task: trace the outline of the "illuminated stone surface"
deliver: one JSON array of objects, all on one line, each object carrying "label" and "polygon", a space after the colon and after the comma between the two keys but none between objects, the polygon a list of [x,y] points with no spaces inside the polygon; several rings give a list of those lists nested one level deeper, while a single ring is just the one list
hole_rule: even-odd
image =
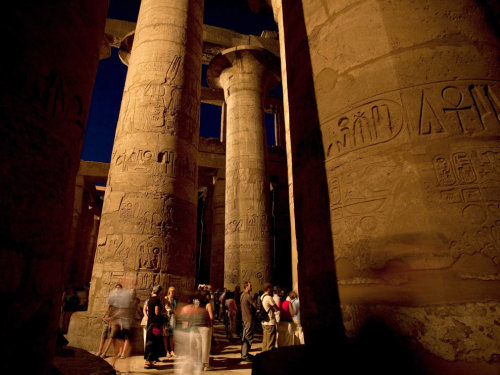
[{"label": "illuminated stone surface", "polygon": [[[135,294],[143,301],[148,297],[154,285],[175,286],[180,296],[194,289],[195,268],[196,222],[199,123],[203,2],[191,0],[148,0],[142,1],[126,81],[111,160],[91,283],[88,313],[75,313],[71,320],[69,340],[71,345],[92,350],[98,341],[99,330],[95,329],[105,309],[109,293],[118,281],[125,289],[135,289]],[[92,330],[84,329],[90,325]]]},{"label": "illuminated stone surface", "polygon": [[241,286],[244,281],[252,281],[255,290],[263,289],[264,282],[271,282],[271,256],[272,240],[270,210],[269,180],[266,171],[266,153],[263,98],[267,92],[279,83],[279,67],[277,58],[265,50],[250,46],[238,46],[224,51],[211,62],[206,76],[211,87],[223,88],[226,105],[226,165],[224,286],[231,289],[237,285]]}]

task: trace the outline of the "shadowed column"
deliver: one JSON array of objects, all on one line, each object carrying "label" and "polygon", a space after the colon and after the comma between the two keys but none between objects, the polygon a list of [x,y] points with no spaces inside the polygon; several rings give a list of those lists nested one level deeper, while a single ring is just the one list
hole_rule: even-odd
[{"label": "shadowed column", "polygon": [[248,46],[239,46],[224,51],[211,62],[207,74],[207,79],[211,87],[223,88],[227,109],[226,152],[226,180],[224,286],[231,289],[245,281],[252,281],[256,290],[261,289],[264,283],[271,281],[271,261],[272,237],[270,223],[270,205],[269,182],[266,172],[266,150],[263,100],[263,96],[279,82],[279,60],[266,50]]},{"label": "shadowed column", "polygon": [[55,347],[56,331],[59,322],[65,267],[71,255],[68,247],[71,228],[75,181],[97,67],[101,43],[103,39],[107,2],[86,0],[77,2],[51,1],[49,6],[43,2],[30,1],[21,3],[10,2],[2,4],[3,19],[0,29],[4,37],[3,47],[7,52],[0,64],[0,239],[0,295],[3,302],[1,323],[3,360],[0,366],[0,373],[8,374],[20,371],[41,374],[52,373],[49,367]]},{"label": "shadowed column", "polygon": [[214,178],[213,203],[213,224],[211,253],[210,266],[210,283],[214,289],[222,289],[224,285],[224,227],[225,223],[224,219],[225,215],[225,183],[224,170],[219,170]]}]

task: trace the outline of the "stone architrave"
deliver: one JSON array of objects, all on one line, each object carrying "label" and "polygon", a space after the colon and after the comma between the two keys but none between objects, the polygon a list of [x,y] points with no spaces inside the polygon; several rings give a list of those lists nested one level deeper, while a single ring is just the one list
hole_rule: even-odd
[{"label": "stone architrave", "polygon": [[56,0],[48,5],[44,2],[10,2],[1,4],[3,19],[0,28],[4,39],[3,46],[8,53],[0,62],[0,167],[1,173],[0,196],[0,287],[3,305],[2,332],[2,357],[6,359],[0,363],[0,374],[11,374],[19,371],[42,374],[53,373],[51,362],[55,349],[56,336],[61,310],[61,299],[66,272],[65,266],[71,256],[70,239],[76,176],[103,36],[107,6],[107,1],[84,0],[76,2]]},{"label": "stone architrave", "polygon": [[[157,284],[167,287],[173,285],[181,295],[194,289],[197,204],[197,159],[199,135],[203,0],[143,0],[140,8],[134,42],[129,65],[111,160],[91,284],[88,313],[93,317],[101,317],[110,291],[118,281],[126,288],[134,289],[137,297],[144,301],[150,294],[152,287]],[[83,334],[84,323],[79,325],[72,321],[69,338],[71,345],[86,348],[95,346]]]},{"label": "stone architrave", "polygon": [[270,223],[270,204],[269,181],[266,171],[266,150],[263,99],[264,95],[279,82],[279,59],[264,49],[249,46],[239,46],[225,50],[212,61],[208,69],[207,80],[212,88],[223,88],[227,111],[226,130],[226,168],[224,286],[231,289],[245,281],[252,281],[256,290],[271,280],[271,259],[272,239]]}]

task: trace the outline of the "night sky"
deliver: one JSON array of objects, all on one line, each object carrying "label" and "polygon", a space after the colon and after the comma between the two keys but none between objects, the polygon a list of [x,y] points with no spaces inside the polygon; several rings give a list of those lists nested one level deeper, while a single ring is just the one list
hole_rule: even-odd
[{"label": "night sky", "polygon": [[[127,67],[118,59],[118,49],[111,48],[112,56],[100,61],[96,78],[85,138],[82,151],[81,159],[91,161],[110,162],[111,154],[127,70]],[[277,27],[273,19],[271,12],[257,15],[251,12],[246,0],[205,0],[204,24],[222,27],[236,31],[243,34],[251,34],[260,36],[262,30],[270,30],[277,31]],[[201,103],[201,119],[200,136],[205,137],[219,137],[221,107]],[[109,18],[119,19],[136,22],[140,4],[140,0],[111,0],[108,14]],[[273,120],[271,115],[266,114],[267,141],[270,145],[274,144]],[[207,87],[206,76],[206,66],[202,67],[202,85]],[[281,86],[271,93],[280,96]]]}]

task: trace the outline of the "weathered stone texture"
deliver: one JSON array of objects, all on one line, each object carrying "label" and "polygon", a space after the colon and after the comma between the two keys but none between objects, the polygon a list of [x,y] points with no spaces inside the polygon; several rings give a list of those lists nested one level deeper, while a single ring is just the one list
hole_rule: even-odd
[{"label": "weathered stone texture", "polygon": [[[109,293],[117,282],[122,283],[124,288],[134,289],[136,296],[143,300],[149,296],[154,285],[159,284],[166,288],[173,284],[181,295],[192,290],[194,286],[195,269],[196,223],[200,91],[203,2],[191,0],[150,0],[142,2],[139,15],[113,148],[98,240],[89,299],[89,313],[97,318],[104,311]],[[75,343],[70,341],[71,345],[88,348],[74,335]]]},{"label": "weathered stone texture", "polygon": [[[460,361],[491,360],[498,347],[492,344],[499,339],[493,311],[479,318],[476,314],[487,300],[499,301],[499,224],[498,202],[500,195],[500,142],[499,41],[492,29],[487,29],[484,8],[476,1],[407,1],[398,2],[384,1],[303,2],[303,12],[308,36],[317,106],[326,161],[334,250],[341,302],[345,304],[372,304],[389,303],[395,307],[379,312],[389,321],[398,320],[398,329],[419,341],[425,348],[442,358]],[[405,325],[412,321],[419,322],[427,333],[412,333]],[[430,303],[435,304],[433,308],[419,307]]]},{"label": "weathered stone texture", "polygon": [[344,321],[349,335],[355,337],[360,327],[375,318],[382,318],[390,328],[406,336],[411,340],[418,343],[426,350],[448,361],[478,361],[493,362],[497,361],[500,354],[500,344],[497,339],[500,333],[499,303],[494,302],[454,304],[443,306],[399,307],[379,305],[375,305],[363,307],[343,306]]},{"label": "weathered stone texture", "polygon": [[270,207],[269,180],[266,171],[266,154],[263,97],[279,80],[278,60],[268,51],[250,46],[240,46],[226,50],[212,61],[207,74],[207,78],[211,87],[223,88],[227,109],[226,149],[225,238],[225,249],[224,260],[225,268],[224,285],[231,289],[245,281],[252,281],[256,290],[263,288],[264,282],[271,282],[271,251],[272,243]]}]

